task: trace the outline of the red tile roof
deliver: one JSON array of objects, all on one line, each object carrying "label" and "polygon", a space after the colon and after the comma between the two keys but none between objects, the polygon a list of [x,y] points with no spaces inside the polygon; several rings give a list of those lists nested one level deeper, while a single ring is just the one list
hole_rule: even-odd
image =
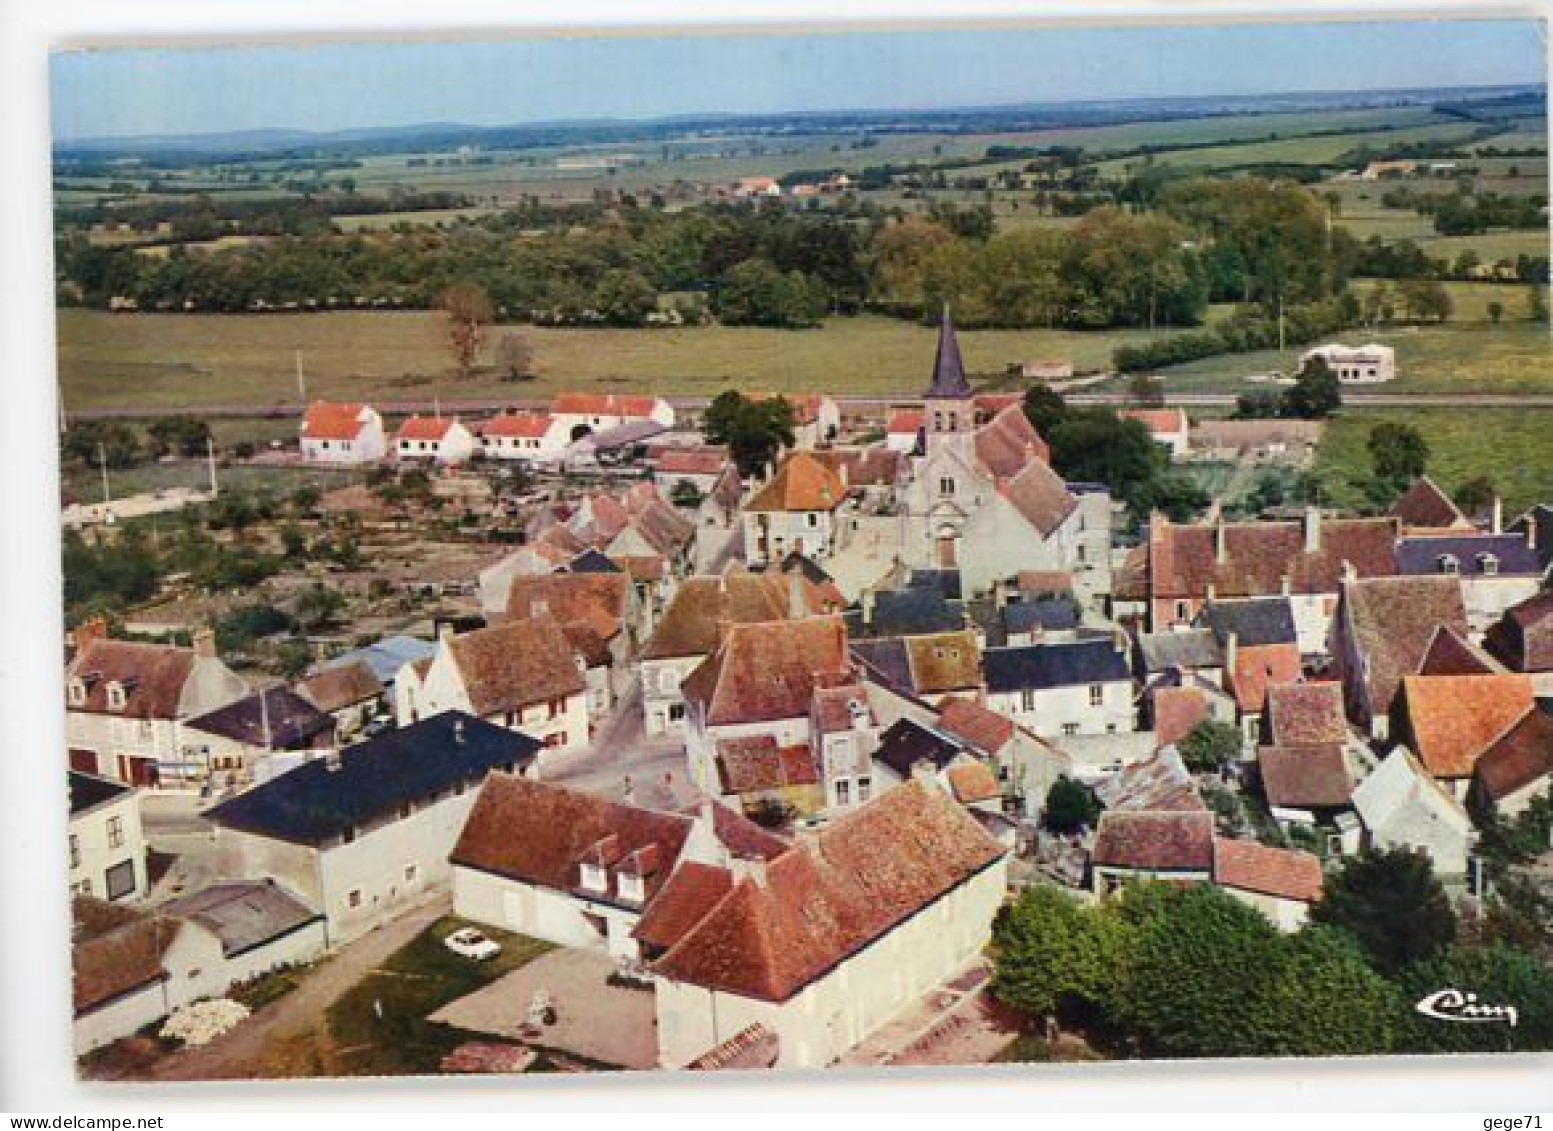
[{"label": "red tile roof", "polygon": [[1529,672],[1553,672],[1553,590],[1548,590],[1526,600],[1508,610],[1502,618],[1490,627],[1485,637],[1485,647],[1504,663],[1515,670]]},{"label": "red tile roof", "polygon": [[777,1061],[780,1053],[779,1036],[767,1029],[763,1024],[755,1022],[687,1064],[686,1069],[690,1071],[745,1071],[772,1068]]},{"label": "red tile roof", "polygon": [[717,907],[655,963],[654,970],[664,978],[770,1002],[782,1002],[1004,857],[1004,851],[969,814],[939,789],[909,782],[846,814],[755,873],[741,877]]},{"label": "red tile roof", "polygon": [[844,679],[850,674],[845,627],[839,616],[823,616],[768,623],[730,625],[719,647],[686,678],[681,687],[687,701],[703,704],[709,726],[804,717],[808,716],[812,691],[826,679]]},{"label": "red tile roof", "polygon": [[1332,682],[1278,684],[1268,687],[1266,712],[1272,744],[1284,746],[1319,744],[1340,744],[1348,740],[1349,731],[1345,716],[1341,684]]},{"label": "red tile roof", "polygon": [[1264,792],[1269,804],[1282,808],[1305,809],[1345,807],[1350,804],[1355,783],[1347,765],[1342,746],[1334,744],[1292,746],[1263,746],[1258,753],[1258,764]]},{"label": "red tile roof", "polygon": [[1450,625],[1440,625],[1436,630],[1416,674],[1427,675],[1461,675],[1494,673],[1505,670],[1487,654],[1475,646]]},{"label": "red tile roof", "polygon": [[923,410],[917,409],[894,410],[889,417],[887,429],[888,433],[899,435],[915,435],[925,426],[925,414]]},{"label": "red tile roof", "polygon": [[304,439],[331,440],[354,440],[366,423],[361,419],[368,406],[358,402],[339,402],[315,401],[308,406],[303,420],[301,435]]},{"label": "red tile roof", "polygon": [[1498,802],[1553,773],[1553,718],[1534,708],[1495,741],[1478,759],[1475,768],[1477,782],[1490,801]]},{"label": "red tile roof", "polygon": [[647,946],[662,949],[668,949],[709,913],[732,887],[732,877],[726,869],[691,860],[682,861],[648,906],[632,932],[633,937]]},{"label": "red tile roof", "polygon": [[1165,872],[1210,872],[1213,865],[1213,838],[1214,819],[1211,813],[1183,811],[1110,811],[1101,816],[1092,853],[1092,861],[1095,866],[1140,871]]},{"label": "red tile roof", "polygon": [[989,754],[998,752],[1014,738],[1015,724],[1007,718],[972,700],[951,696],[942,701],[939,706],[941,728],[950,734],[968,743],[979,751]]},{"label": "red tile roof", "polygon": [[[115,715],[129,718],[171,720],[179,717],[183,690],[194,669],[196,657],[192,649],[163,645],[98,638],[90,641],[77,655],[67,669],[67,680],[80,679],[85,685],[86,694],[83,704],[70,706],[70,710]],[[124,708],[110,708],[106,688],[115,682],[124,690]]]},{"label": "red tile roof", "polygon": [[76,897],[72,900],[73,1004],[77,1017],[122,995],[168,977],[161,961],[183,924],[177,919],[87,897]]},{"label": "red tile roof", "polygon": [[716,762],[722,793],[729,795],[741,795],[774,791],[797,786],[815,785],[819,780],[818,769],[808,745],[780,747],[772,735],[755,735],[719,740],[716,745]]},{"label": "red tile roof", "polygon": [[400,440],[431,441],[441,442],[457,421],[451,417],[423,417],[416,415],[404,420],[396,434],[396,438]]},{"label": "red tile roof", "polygon": [[1206,691],[1196,687],[1159,687],[1152,692],[1152,700],[1155,740],[1161,746],[1180,743],[1199,723],[1211,718],[1211,707]]},{"label": "red tile roof", "polygon": [[974,447],[977,458],[994,479],[1013,478],[1034,460],[1045,464],[1049,459],[1049,448],[1017,403],[1006,407],[974,434]]},{"label": "red tile roof", "polygon": [[[642,655],[646,660],[708,655],[718,646],[720,623],[756,623],[788,619],[791,586],[789,577],[773,573],[754,574],[739,568],[731,568],[718,577],[699,576],[686,579],[676,592]],[[808,588],[801,589],[807,599]]]},{"label": "red tile roof", "polygon": [[1470,523],[1456,506],[1432,480],[1426,476],[1418,479],[1394,503],[1389,513],[1400,520],[1403,526],[1412,529],[1450,529],[1470,527]]},{"label": "red tile roof", "polygon": [[297,693],[322,711],[333,712],[370,700],[383,694],[383,685],[365,662],[359,661],[320,671],[297,684]]},{"label": "red tile roof", "polygon": [[548,614],[563,624],[584,624],[602,640],[613,640],[622,630],[632,591],[630,577],[624,573],[553,573],[515,576],[510,586],[505,614],[510,620],[522,620]]},{"label": "red tile roof", "polygon": [[1414,753],[1436,779],[1468,778],[1478,758],[1535,705],[1534,692],[1530,677],[1520,673],[1503,674],[1455,676],[1408,676],[1403,679],[1398,706]]},{"label": "red tile roof", "polygon": [[1394,519],[1321,519],[1318,549],[1307,553],[1304,526],[1299,522],[1223,523],[1225,550],[1222,562],[1216,556],[1217,528],[1212,524],[1178,525],[1159,520],[1150,525],[1148,585],[1154,598],[1204,598],[1210,584],[1219,598],[1278,595],[1286,577],[1294,594],[1336,593],[1345,561],[1362,577],[1388,576],[1397,574],[1396,549],[1397,526]]},{"label": "red tile roof", "polygon": [[999,482],[997,489],[1014,507],[1019,514],[1044,537],[1049,536],[1078,507],[1078,500],[1070,493],[1062,480],[1046,463],[1037,460],[1029,463],[1014,477]]},{"label": "red tile roof", "polygon": [[1275,684],[1295,682],[1303,674],[1298,644],[1290,642],[1256,646],[1241,646],[1237,648],[1233,669],[1226,674],[1240,710],[1244,712],[1260,712],[1265,704],[1268,687]]},{"label": "red tile roof", "polygon": [[548,432],[553,421],[549,414],[537,412],[509,412],[497,416],[486,422],[480,429],[482,435],[487,437],[508,438],[543,438]]},{"label": "red tile roof", "polygon": [[1056,594],[1067,594],[1073,591],[1073,578],[1071,573],[1066,571],[1020,570],[1016,576],[1016,585],[1020,592],[1027,595]]},{"label": "red tile roof", "polygon": [[950,787],[955,797],[961,804],[970,805],[999,799],[1002,794],[996,776],[987,765],[979,761],[963,761],[948,768],[946,775]]},{"label": "red tile roof", "polygon": [[1186,434],[1189,430],[1189,420],[1184,410],[1177,409],[1123,409],[1117,414],[1123,418],[1136,420],[1144,424],[1151,434],[1156,435]]},{"label": "red tile roof", "polygon": [[746,505],[745,510],[754,512],[833,511],[845,500],[847,491],[839,476],[821,461],[809,453],[800,451],[790,454],[771,479]]},{"label": "red tile roof", "polygon": [[684,448],[671,447],[663,450],[656,460],[655,470],[658,475],[715,475],[729,465],[729,456],[725,447],[706,447]]},{"label": "red tile roof", "polygon": [[1323,877],[1319,858],[1308,852],[1270,847],[1254,841],[1236,840],[1215,837],[1213,843],[1214,882],[1221,886],[1307,903],[1318,901],[1322,896]]},{"label": "red tile roof", "polygon": [[1417,672],[1439,627],[1444,625],[1464,634],[1467,630],[1466,611],[1458,577],[1422,577],[1364,578],[1342,583],[1340,631],[1350,634],[1365,667],[1364,683],[1374,713],[1384,714],[1390,706],[1403,677]]},{"label": "red tile roof", "polygon": [[583,693],[585,682],[573,659],[571,646],[558,620],[548,615],[510,622],[454,636],[444,643],[461,677],[474,714],[485,717]]},{"label": "red tile roof", "polygon": [[659,398],[645,395],[589,393],[585,392],[565,392],[555,395],[550,409],[555,415],[617,416],[625,418],[650,417],[659,403]]}]

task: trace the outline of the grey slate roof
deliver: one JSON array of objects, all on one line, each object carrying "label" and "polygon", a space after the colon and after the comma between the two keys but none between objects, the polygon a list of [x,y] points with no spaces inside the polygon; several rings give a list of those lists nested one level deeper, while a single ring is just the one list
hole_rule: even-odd
[{"label": "grey slate roof", "polygon": [[323,917],[284,889],[269,881],[242,881],[216,884],[175,900],[164,907],[162,912],[177,918],[193,920],[211,931],[221,942],[224,956],[232,958],[289,934]]},{"label": "grey slate roof", "polygon": [[1152,633],[1140,633],[1136,639],[1145,673],[1152,674],[1177,667],[1187,669],[1223,667],[1224,658],[1221,647],[1212,630],[1205,628],[1195,628],[1182,631],[1164,631]]},{"label": "grey slate roof", "polygon": [[908,695],[915,695],[908,651],[904,640],[899,638],[851,640],[850,651],[853,658],[865,667],[871,675],[886,686]]},{"label": "grey slate roof", "polygon": [[1290,600],[1282,597],[1263,597],[1220,601],[1205,606],[1199,617],[1200,622],[1211,630],[1222,645],[1233,632],[1241,646],[1255,646],[1296,642],[1297,636]]},{"label": "grey slate roof", "polygon": [[433,642],[405,635],[397,635],[384,638],[370,645],[341,654],[323,665],[327,669],[358,662],[364,662],[385,687],[391,686],[400,669],[406,664],[434,657],[437,648]]},{"label": "grey slate roof", "polygon": [[914,764],[923,760],[929,761],[938,769],[943,769],[962,753],[964,748],[938,732],[929,729],[907,718],[902,718],[881,733],[879,745],[874,754],[875,759],[887,766],[902,778],[909,778]]},{"label": "grey slate roof", "polygon": [[265,749],[282,750],[306,746],[319,735],[333,735],[335,719],[286,687],[277,686],[252,694],[185,723],[189,728]]},{"label": "grey slate roof", "polygon": [[1063,631],[1075,629],[1079,623],[1079,609],[1073,601],[1061,599],[1048,599],[1014,602],[1004,607],[1003,615],[1007,633],[1028,633],[1038,628],[1049,631]]},{"label": "grey slate roof", "polygon": [[871,637],[886,637],[920,635],[959,630],[965,627],[965,614],[959,602],[947,600],[937,589],[917,588],[902,590],[884,590],[873,595],[872,620],[865,624],[859,615],[856,631],[861,635]]},{"label": "grey slate roof", "polygon": [[67,778],[71,817],[132,792],[132,787],[96,775],[68,769]]},{"label": "grey slate roof", "polygon": [[318,844],[398,810],[402,804],[424,802],[459,784],[478,785],[492,768],[525,767],[535,759],[541,743],[522,733],[510,731],[461,712],[445,712],[341,751],[334,769],[326,759],[316,759],[218,805],[204,815],[217,825],[295,843]]},{"label": "grey slate roof", "polygon": [[941,313],[939,334],[932,381],[923,397],[931,399],[969,399],[972,395],[972,390],[967,380],[954,326],[947,303]]},{"label": "grey slate roof", "polygon": [[623,571],[618,565],[600,551],[590,548],[577,555],[559,571],[577,574],[586,573],[618,573]]},{"label": "grey slate roof", "polygon": [[1465,533],[1460,535],[1408,538],[1399,538],[1396,550],[1399,573],[1410,575],[1441,574],[1441,557],[1448,555],[1457,559],[1459,573],[1464,576],[1482,575],[1484,571],[1479,555],[1490,554],[1498,559],[1498,574],[1535,576],[1541,570],[1536,551],[1527,545],[1525,536],[1514,534]]},{"label": "grey slate roof", "polygon": [[958,569],[929,568],[915,568],[910,571],[906,588],[921,588],[925,587],[937,589],[949,600],[959,600],[963,598],[961,576]]},{"label": "grey slate roof", "polygon": [[1111,638],[989,649],[982,654],[988,690],[998,692],[1066,687],[1130,679],[1131,675],[1125,654],[1116,650]]}]

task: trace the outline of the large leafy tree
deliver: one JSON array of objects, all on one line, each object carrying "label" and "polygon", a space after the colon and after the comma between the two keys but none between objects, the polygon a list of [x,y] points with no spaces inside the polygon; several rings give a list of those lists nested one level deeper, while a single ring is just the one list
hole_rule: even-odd
[{"label": "large leafy tree", "polygon": [[727,446],[741,475],[754,475],[773,462],[781,449],[794,444],[794,415],[792,403],[780,397],[756,400],[746,397],[734,390],[726,390],[715,398],[708,407],[704,420],[704,433],[708,443]]},{"label": "large leafy tree", "polygon": [[1240,730],[1232,724],[1209,719],[1200,722],[1180,741],[1178,749],[1186,766],[1196,772],[1217,772],[1240,756],[1244,747]]},{"label": "large leafy tree", "polygon": [[1275,973],[1264,980],[1256,998],[1261,1020],[1255,1048],[1245,1050],[1271,1055],[1302,1056],[1368,1055],[1395,1051],[1406,1024],[1406,1007],[1396,986],[1374,971],[1351,936],[1326,926],[1304,929],[1285,943],[1286,956]]},{"label": "large leafy tree", "polygon": [[1367,444],[1376,478],[1384,484],[1398,490],[1425,473],[1431,451],[1421,432],[1414,425],[1392,420],[1383,420],[1371,429]]},{"label": "large leafy tree", "polygon": [[1406,969],[1399,978],[1407,1001],[1416,1002],[1447,988],[1475,996],[1478,1005],[1515,1007],[1516,1023],[1513,1027],[1506,1022],[1445,1022],[1414,1011],[1404,1038],[1409,1051],[1440,1052],[1471,1052],[1545,1050],[1553,1048],[1553,970],[1530,954],[1498,943],[1487,947],[1452,947]]},{"label": "large leafy tree", "polygon": [[1119,982],[1126,969],[1135,926],[1108,910],[1087,908],[1062,889],[1046,885],[1031,886],[1000,912],[993,927],[994,972],[990,988],[998,1000],[1033,1015],[1094,1023],[1114,1010]]},{"label": "large leafy tree", "polygon": [[1049,831],[1064,835],[1074,834],[1085,828],[1094,826],[1101,811],[1101,806],[1092,789],[1081,782],[1065,777],[1059,777],[1049,789],[1043,809],[1041,823]]},{"label": "large leafy tree", "polygon": [[446,315],[446,340],[460,377],[467,377],[471,374],[484,342],[486,329],[493,320],[493,310],[490,298],[484,288],[473,282],[460,282],[447,287],[439,297],[438,305]]},{"label": "large leafy tree", "polygon": [[1342,400],[1339,378],[1324,358],[1313,357],[1301,367],[1294,384],[1287,389],[1282,399],[1282,415],[1302,419],[1324,419],[1341,408]]},{"label": "large leafy tree", "polygon": [[1369,853],[1346,859],[1341,869],[1326,876],[1323,899],[1312,910],[1313,921],[1347,930],[1361,946],[1378,972],[1392,976],[1409,964],[1434,956],[1455,940],[1456,922],[1448,897],[1434,874],[1427,856],[1402,849]]}]

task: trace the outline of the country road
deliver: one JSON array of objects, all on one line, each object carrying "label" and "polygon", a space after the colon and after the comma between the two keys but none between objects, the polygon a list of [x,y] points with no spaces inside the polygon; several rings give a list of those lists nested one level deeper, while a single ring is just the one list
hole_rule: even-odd
[{"label": "country road", "polygon": [[[1425,393],[1344,392],[1344,406],[1352,408],[1437,407],[1480,408],[1517,407],[1553,408],[1553,394]],[[373,402],[380,412],[391,416],[440,410],[449,414],[475,414],[496,412],[505,409],[544,408],[548,401],[519,398],[455,399],[445,398],[437,400],[402,400]],[[282,419],[300,417],[303,406],[294,401],[269,404],[227,404],[189,405],[184,414],[218,418]],[[898,394],[865,396],[841,394],[834,398],[841,405],[857,412],[882,411],[893,405],[919,402],[919,391],[903,391]],[[99,408],[68,411],[70,420],[140,419],[170,414],[168,409],[122,408]],[[1166,395],[1165,404],[1182,407],[1234,407],[1236,393],[1179,393]],[[1129,402],[1127,393],[1073,393],[1064,398],[1073,405],[1122,405]],[[709,397],[669,396],[664,398],[677,409],[703,409],[709,402]]]}]

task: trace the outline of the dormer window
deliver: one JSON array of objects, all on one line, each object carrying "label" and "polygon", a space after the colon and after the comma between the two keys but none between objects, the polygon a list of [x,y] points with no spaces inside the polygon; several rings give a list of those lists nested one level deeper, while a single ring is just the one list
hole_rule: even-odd
[{"label": "dormer window", "polygon": [[118,681],[110,681],[106,686],[106,697],[108,709],[121,710],[126,706],[127,697],[124,685]]},{"label": "dormer window", "polygon": [[580,884],[583,889],[594,892],[602,893],[607,890],[607,882],[605,870],[599,863],[585,861],[580,866]]},{"label": "dormer window", "polygon": [[1482,574],[1489,576],[1497,575],[1499,568],[1499,560],[1495,554],[1485,552],[1479,555],[1477,560]]},{"label": "dormer window", "polygon": [[67,688],[67,699],[70,706],[80,707],[85,705],[87,694],[85,682],[78,678],[74,678],[69,681]]},{"label": "dormer window", "polygon": [[621,899],[632,902],[641,903],[645,900],[645,891],[643,879],[640,875],[633,872],[621,872],[617,874],[618,884],[618,893]]},{"label": "dormer window", "polygon": [[1449,554],[1438,556],[1437,560],[1439,572],[1443,574],[1454,575],[1459,574],[1460,570],[1459,560],[1453,555]]}]

